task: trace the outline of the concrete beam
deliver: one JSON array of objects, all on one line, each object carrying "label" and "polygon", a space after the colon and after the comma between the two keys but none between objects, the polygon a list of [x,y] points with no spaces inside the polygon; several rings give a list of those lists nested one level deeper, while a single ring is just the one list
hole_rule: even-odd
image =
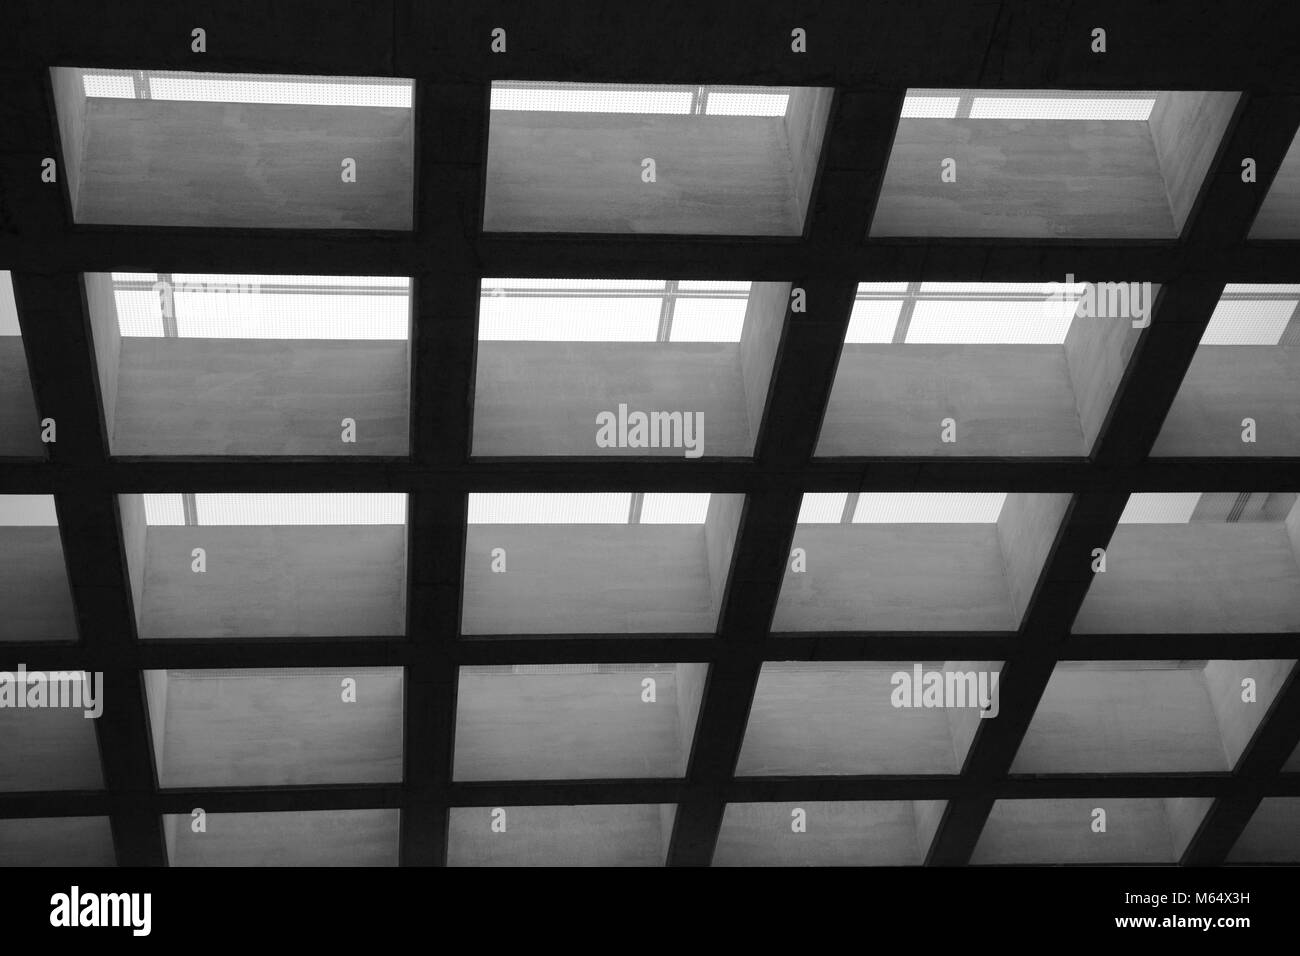
[{"label": "concrete beam", "polygon": [[[449,866],[661,866],[664,862],[666,831],[671,831],[671,816],[659,805],[457,807],[450,809]],[[504,811],[505,832],[493,832],[493,820],[497,810]]]},{"label": "concrete beam", "polygon": [[296,811],[292,812],[207,813],[206,832],[194,833],[189,815],[164,815],[164,822],[168,835],[168,853],[170,866],[228,867],[292,866],[371,867],[397,866],[400,811],[392,809]]}]

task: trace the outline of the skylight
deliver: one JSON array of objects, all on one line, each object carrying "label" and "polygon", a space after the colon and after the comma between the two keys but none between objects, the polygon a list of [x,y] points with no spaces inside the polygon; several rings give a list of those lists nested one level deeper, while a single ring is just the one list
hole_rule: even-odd
[{"label": "skylight", "polygon": [[402,277],[366,277],[178,274],[170,275],[115,273],[113,285],[120,332],[124,336],[230,339],[405,340],[409,337],[409,279]]},{"label": "skylight", "polygon": [[0,527],[31,526],[58,526],[54,496],[50,495],[0,495]]},{"label": "skylight", "polygon": [[540,280],[483,278],[480,298],[479,341],[685,342],[740,342],[751,283],[702,281],[680,282],[632,280]]},{"label": "skylight", "polygon": [[1226,286],[1200,342],[1201,345],[1278,345],[1300,305],[1300,286],[1288,285],[1254,285],[1232,284]]},{"label": "skylight", "polygon": [[491,93],[491,109],[497,111],[686,115],[698,114],[722,116],[783,117],[788,107],[789,90],[785,88],[768,88],[636,85],[510,81],[495,81]]},{"label": "skylight", "polygon": [[1119,520],[1120,524],[1183,524],[1189,522],[1201,496],[1200,493],[1131,493]]},{"label": "skylight", "polygon": [[21,332],[18,320],[16,302],[13,289],[11,273],[6,270],[0,270],[0,336],[20,336]]},{"label": "skylight", "polygon": [[229,74],[168,71],[94,71],[83,73],[83,89],[87,97],[235,103],[408,108],[412,106],[413,81],[408,79],[281,75]]},{"label": "skylight", "polygon": [[1156,100],[1156,94],[1147,92],[947,90],[910,90],[905,98],[901,116],[905,118],[1049,120],[1102,121],[1148,121]]},{"label": "skylight", "polygon": [[[974,523],[993,523],[997,521],[1006,497],[1005,493],[865,493],[857,494],[852,505],[851,522],[859,524]],[[845,508],[850,505],[848,492],[804,493],[797,522],[801,524],[844,524]]]},{"label": "skylight", "polygon": [[403,525],[406,520],[406,495],[398,493],[327,493],[323,494],[197,494],[192,496],[192,521],[187,522],[185,496],[179,494],[143,495],[147,525],[250,526],[355,525]]},{"label": "skylight", "polygon": [[[628,524],[633,513],[634,497],[633,493],[471,493],[469,497],[468,524]],[[640,497],[640,524],[704,524],[711,495],[691,493],[646,493]]]},{"label": "skylight", "polygon": [[906,316],[907,324],[902,336],[902,344],[1063,344],[1086,285],[1079,283],[955,283],[860,283],[845,341],[849,344],[889,344],[899,338],[899,324]]}]

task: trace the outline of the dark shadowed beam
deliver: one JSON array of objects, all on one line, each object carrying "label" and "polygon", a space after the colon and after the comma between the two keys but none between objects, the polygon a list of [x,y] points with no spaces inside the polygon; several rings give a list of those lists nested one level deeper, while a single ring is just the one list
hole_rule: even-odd
[{"label": "dark shadowed beam", "polygon": [[1186,849],[1181,862],[1185,865],[1222,865],[1256,811],[1262,798],[1278,788],[1283,767],[1300,744],[1300,662],[1293,667],[1286,683],[1280,690],[1232,772],[1233,779],[1239,786],[1237,790],[1214,801]]},{"label": "dark shadowed beam", "polygon": [[[1220,250],[1242,243],[1265,193],[1251,190],[1240,179],[1240,157],[1256,157],[1260,170],[1275,170],[1300,125],[1300,110],[1270,98],[1247,100],[1239,106],[1185,231],[1189,271],[1159,289],[1149,326],[1129,363],[1091,461],[1098,469],[1126,475],[1146,460],[1221,294],[1224,280],[1210,271]],[[1003,705],[997,721],[981,722],[967,756],[962,774],[991,788],[1007,776],[1091,582],[1090,557],[1093,548],[1107,546],[1128,496],[1122,492],[1088,492],[1076,496],[1040,578],[1021,629],[1023,644],[1005,663],[1000,687]],[[933,865],[968,864],[993,805],[993,797],[980,792],[948,803],[926,858]]]},{"label": "dark shadowed beam", "polygon": [[[732,781],[762,663],[762,647],[774,615],[804,487],[789,478],[789,469],[805,466],[812,459],[858,285],[854,278],[814,279],[795,277],[755,454],[757,469],[770,483],[752,488],[747,495],[719,621],[721,656],[710,666],[686,776],[686,788],[676,814],[667,860],[669,866],[707,866],[711,862],[727,801],[726,788]],[[856,245],[866,234],[903,100],[903,89],[884,94],[835,96],[805,237],[807,246]],[[802,289],[804,310],[792,311]]]},{"label": "dark shadowed beam", "polygon": [[[111,796],[111,825],[119,865],[165,866],[166,854],[160,822],[153,808],[154,768],[143,680],[137,653],[134,616],[116,496],[107,490],[79,490],[63,489],[55,495],[61,538],[82,648],[96,659],[94,670],[102,672],[104,709],[95,724],[106,788]],[[33,387],[40,416],[55,419],[57,440],[47,446],[51,462],[89,468],[101,467],[108,452],[83,286],[79,275],[14,273],[13,283]]]},{"label": "dark shadowed beam", "polygon": [[[401,865],[446,865],[449,789],[452,777],[458,674],[455,650],[460,624],[467,498],[461,484],[437,477],[413,485],[410,500],[408,627],[413,651],[406,670],[405,784],[408,790],[402,825]],[[476,327],[479,283],[477,273],[455,257],[436,256],[420,265],[413,304],[411,435],[412,460],[421,467],[463,468],[470,454]],[[483,86],[437,86],[421,80],[417,98],[417,231],[440,248],[465,249],[477,226],[487,102]]]}]

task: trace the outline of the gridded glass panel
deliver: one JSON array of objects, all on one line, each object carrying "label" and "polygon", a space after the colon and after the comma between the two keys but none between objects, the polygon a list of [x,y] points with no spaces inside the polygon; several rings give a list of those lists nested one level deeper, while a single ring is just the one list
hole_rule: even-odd
[{"label": "gridded glass panel", "polygon": [[1082,283],[1067,274],[1063,281],[1007,283],[860,283],[816,450],[820,456],[968,456],[1009,455],[1082,456],[1089,453],[1105,422],[1129,358],[1150,321],[1156,288],[1148,282]]},{"label": "gridded glass panel", "polygon": [[564,83],[496,80],[492,84],[484,223],[487,231],[523,232],[694,234],[762,236],[802,235],[830,105],[830,89]]},{"label": "gridded glass panel", "polygon": [[[409,230],[413,223],[414,85],[411,79],[88,69],[56,66],[50,70],[64,155],[61,166],[76,222],[112,225],[202,227]],[[123,163],[123,156],[147,156],[147,164]]]},{"label": "gridded glass panel", "polygon": [[1175,238],[1181,233],[1236,106],[1238,94],[1229,92],[1165,91],[999,90],[913,90],[905,99],[871,228],[872,236],[1067,238]]},{"label": "gridded glass panel", "polygon": [[114,866],[116,859],[110,822],[108,816],[73,816],[0,819],[0,867],[101,867]]},{"label": "gridded glass panel", "polygon": [[763,663],[736,772],[742,776],[886,774],[956,774],[984,713],[995,718],[1000,711],[1000,662],[769,662]]},{"label": "gridded glass panel", "polygon": [[625,805],[453,807],[450,812],[448,864],[454,866],[663,866],[676,810],[676,804]]},{"label": "gridded glass panel", "polygon": [[673,664],[617,664],[462,667],[458,678],[455,780],[504,780],[684,777],[707,671],[707,663]]},{"label": "gridded glass panel", "polygon": [[787,804],[759,803],[728,803],[713,859],[713,866],[921,866],[947,801],[809,802]]},{"label": "gridded glass panel", "polygon": [[733,494],[470,494],[461,628],[465,634],[713,632],[730,568],[744,496]]},{"label": "gridded glass panel", "polygon": [[285,637],[343,637],[396,636],[406,633],[406,495],[400,494],[339,493],[335,494],[204,494],[122,495],[119,500],[139,635],[142,639]]},{"label": "gridded glass panel", "polygon": [[1157,456],[1284,457],[1300,455],[1300,414],[1296,410],[1296,383],[1300,378],[1300,333],[1294,320],[1300,305],[1300,286],[1277,284],[1230,284],[1225,287],[1152,450]]},{"label": "gridded glass panel", "polygon": [[121,455],[403,455],[409,450],[410,280],[404,277],[273,275],[88,273],[85,278],[101,392],[112,452]]},{"label": "gridded glass panel", "polygon": [[1294,493],[1219,492],[1193,495],[1149,493],[1131,495],[1121,522],[1106,548],[1106,573],[1095,574],[1073,627],[1074,633],[1216,633],[1292,632],[1300,626],[1300,571],[1297,564],[1297,535],[1300,525]]},{"label": "gridded glass panel", "polygon": [[0,643],[7,641],[71,641],[77,638],[77,627],[53,495],[0,495]]},{"label": "gridded glass panel", "polygon": [[1020,624],[1070,499],[1066,494],[910,493],[815,494],[805,494],[772,629],[789,632],[846,631],[1014,631]]},{"label": "gridded glass panel", "polygon": [[362,809],[271,812],[205,813],[205,830],[195,833],[191,814],[167,814],[162,817],[170,866],[236,866],[281,867],[292,866],[373,867],[398,865],[400,811],[395,809]]},{"label": "gridded glass panel", "polygon": [[751,455],[754,449],[789,301],[789,283],[749,282],[594,280],[540,280],[485,278],[481,283],[475,394],[473,450],[477,456],[559,455],[610,455],[686,457]]},{"label": "gridded glass panel", "polygon": [[403,779],[403,671],[394,667],[318,668],[175,670],[146,670],[145,681],[159,784],[165,788],[390,783]]}]

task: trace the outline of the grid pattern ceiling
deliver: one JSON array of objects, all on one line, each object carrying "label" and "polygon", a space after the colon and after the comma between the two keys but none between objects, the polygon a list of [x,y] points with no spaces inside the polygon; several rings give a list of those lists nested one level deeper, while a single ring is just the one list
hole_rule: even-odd
[{"label": "grid pattern ceiling", "polygon": [[[776,800],[943,801],[923,862],[966,865],[995,817],[995,800],[1205,796],[1205,817],[1177,862],[1225,863],[1263,803],[1297,796],[1293,754],[1300,739],[1300,681],[1288,670],[1270,710],[1227,773],[1083,773],[1050,785],[1011,768],[1058,662],[1278,661],[1296,656],[1293,634],[1070,634],[1091,580],[1083,570],[1121,524],[1186,522],[1207,493],[1282,492],[1300,485],[1291,459],[1152,459],[1150,448],[1199,344],[1276,343],[1299,260],[1293,242],[1248,246],[1245,235],[1300,124],[1300,75],[1253,49],[1194,46],[1166,67],[1120,61],[1105,82],[1137,89],[1204,89],[1201,64],[1214,63],[1217,87],[1245,90],[1239,113],[1179,241],[1085,242],[867,239],[874,199],[900,116],[1144,120],[1148,97],[1054,90],[1028,95],[1044,60],[1000,65],[995,90],[881,87],[879,76],[912,77],[939,52],[924,15],[877,43],[862,12],[821,39],[838,101],[804,235],[782,240],[556,236],[530,242],[478,230],[486,130],[497,103],[500,64],[435,43],[414,51],[385,24],[313,10],[308,23],[285,11],[236,53],[213,48],[204,65],[233,71],[260,62],[274,75],[181,83],[164,69],[144,72],[149,95],[266,103],[344,102],[362,94],[399,107],[420,101],[417,227],[409,234],[238,234],[221,230],[80,229],[33,175],[27,200],[4,211],[15,236],[1,240],[39,409],[60,425],[43,458],[0,463],[0,495],[51,495],[64,535],[69,586],[79,620],[97,622],[73,643],[0,642],[3,664],[103,670],[122,701],[93,728],[109,788],[61,795],[60,815],[109,818],[118,863],[165,865],[164,815],[188,815],[192,795],[169,793],[153,775],[145,672],[207,677],[399,666],[405,673],[399,782],[205,788],[204,805],[212,814],[401,807],[398,860],[405,865],[445,865],[456,814],[508,808],[675,807],[665,861],[675,866],[711,863],[728,807]],[[157,295],[144,268],[222,270],[233,276],[411,275],[411,455],[398,459],[110,459],[86,328],[84,272],[112,272],[129,295],[132,334],[150,335]],[[788,318],[753,459],[476,461],[469,455],[475,347],[484,332],[485,275],[627,277],[660,303],[665,275],[698,282],[791,281],[805,292],[809,308]],[[894,458],[818,459],[812,453],[842,345],[895,340],[899,303],[925,294],[916,283],[1030,283],[1073,273],[1161,282],[1150,336],[1135,356],[1092,454],[1079,460]],[[140,641],[136,634],[117,496],[145,492],[161,524],[173,523],[182,492],[210,502],[203,514],[238,516],[221,503],[239,495],[401,498],[409,548],[407,634],[393,639]],[[501,503],[505,496],[574,495],[584,503],[564,518],[627,523],[634,496],[644,495],[639,520],[696,522],[713,492],[746,495],[716,632],[701,634],[538,635],[467,641],[460,638],[466,527],[480,521],[548,513]],[[889,495],[971,496],[980,506],[943,520],[993,522],[1014,492],[1069,493],[1071,502],[1014,631],[790,635],[770,628],[798,524],[881,521],[875,503]],[[708,661],[693,750],[678,777],[572,781],[510,780],[485,793],[452,778],[457,700],[435,693],[469,668],[656,664]],[[765,665],[784,662],[865,664],[973,658],[1003,662],[1002,708],[952,772],[887,777],[736,776],[747,720]],[[554,77],[546,84],[501,83],[500,94],[538,96],[569,82],[595,93],[602,79],[711,81],[711,86],[664,85],[646,102],[657,111],[774,117],[786,112],[780,97],[806,80],[799,59],[736,50],[736,66],[709,47],[673,44],[675,26],[646,24],[636,44],[595,43],[601,25],[556,21],[526,47],[547,52],[580,42],[587,57],[521,52],[517,75]],[[2,79],[25,120],[20,152],[59,156],[46,89],[31,77],[65,57],[36,42]],[[127,35],[100,18],[81,31],[133,43],[140,62],[175,66],[156,24],[142,18]],[[973,9],[952,14],[953,45],[1025,42]],[[411,84],[381,82],[363,92],[287,74],[392,72],[394,51]],[[91,97],[139,98],[140,72],[96,67],[84,88]],[[1269,308],[1233,320],[1221,305],[1228,282],[1274,288]],[[44,816],[48,793],[0,791],[3,822]],[[988,81],[977,58],[953,56],[947,79],[971,87]],[[938,314],[926,341],[973,341],[963,321]],[[582,280],[542,278],[510,281],[566,295]],[[1261,181],[1243,193],[1237,157],[1255,157]],[[1022,324],[999,319],[991,344],[1020,340]],[[722,84],[742,77],[765,83],[752,99]],[[430,26],[418,5],[400,4],[407,26]],[[318,41],[301,60],[284,54],[304,34]],[[1064,21],[1069,5],[1047,3],[1034,16]],[[88,61],[121,64],[122,50],[97,51]],[[1057,342],[1070,323],[1060,315],[1047,338]],[[444,84],[438,58],[462,72]],[[910,521],[934,514],[913,500]],[[1242,325],[1222,339],[1218,322]],[[1066,48],[1040,51],[1064,62]]]}]

